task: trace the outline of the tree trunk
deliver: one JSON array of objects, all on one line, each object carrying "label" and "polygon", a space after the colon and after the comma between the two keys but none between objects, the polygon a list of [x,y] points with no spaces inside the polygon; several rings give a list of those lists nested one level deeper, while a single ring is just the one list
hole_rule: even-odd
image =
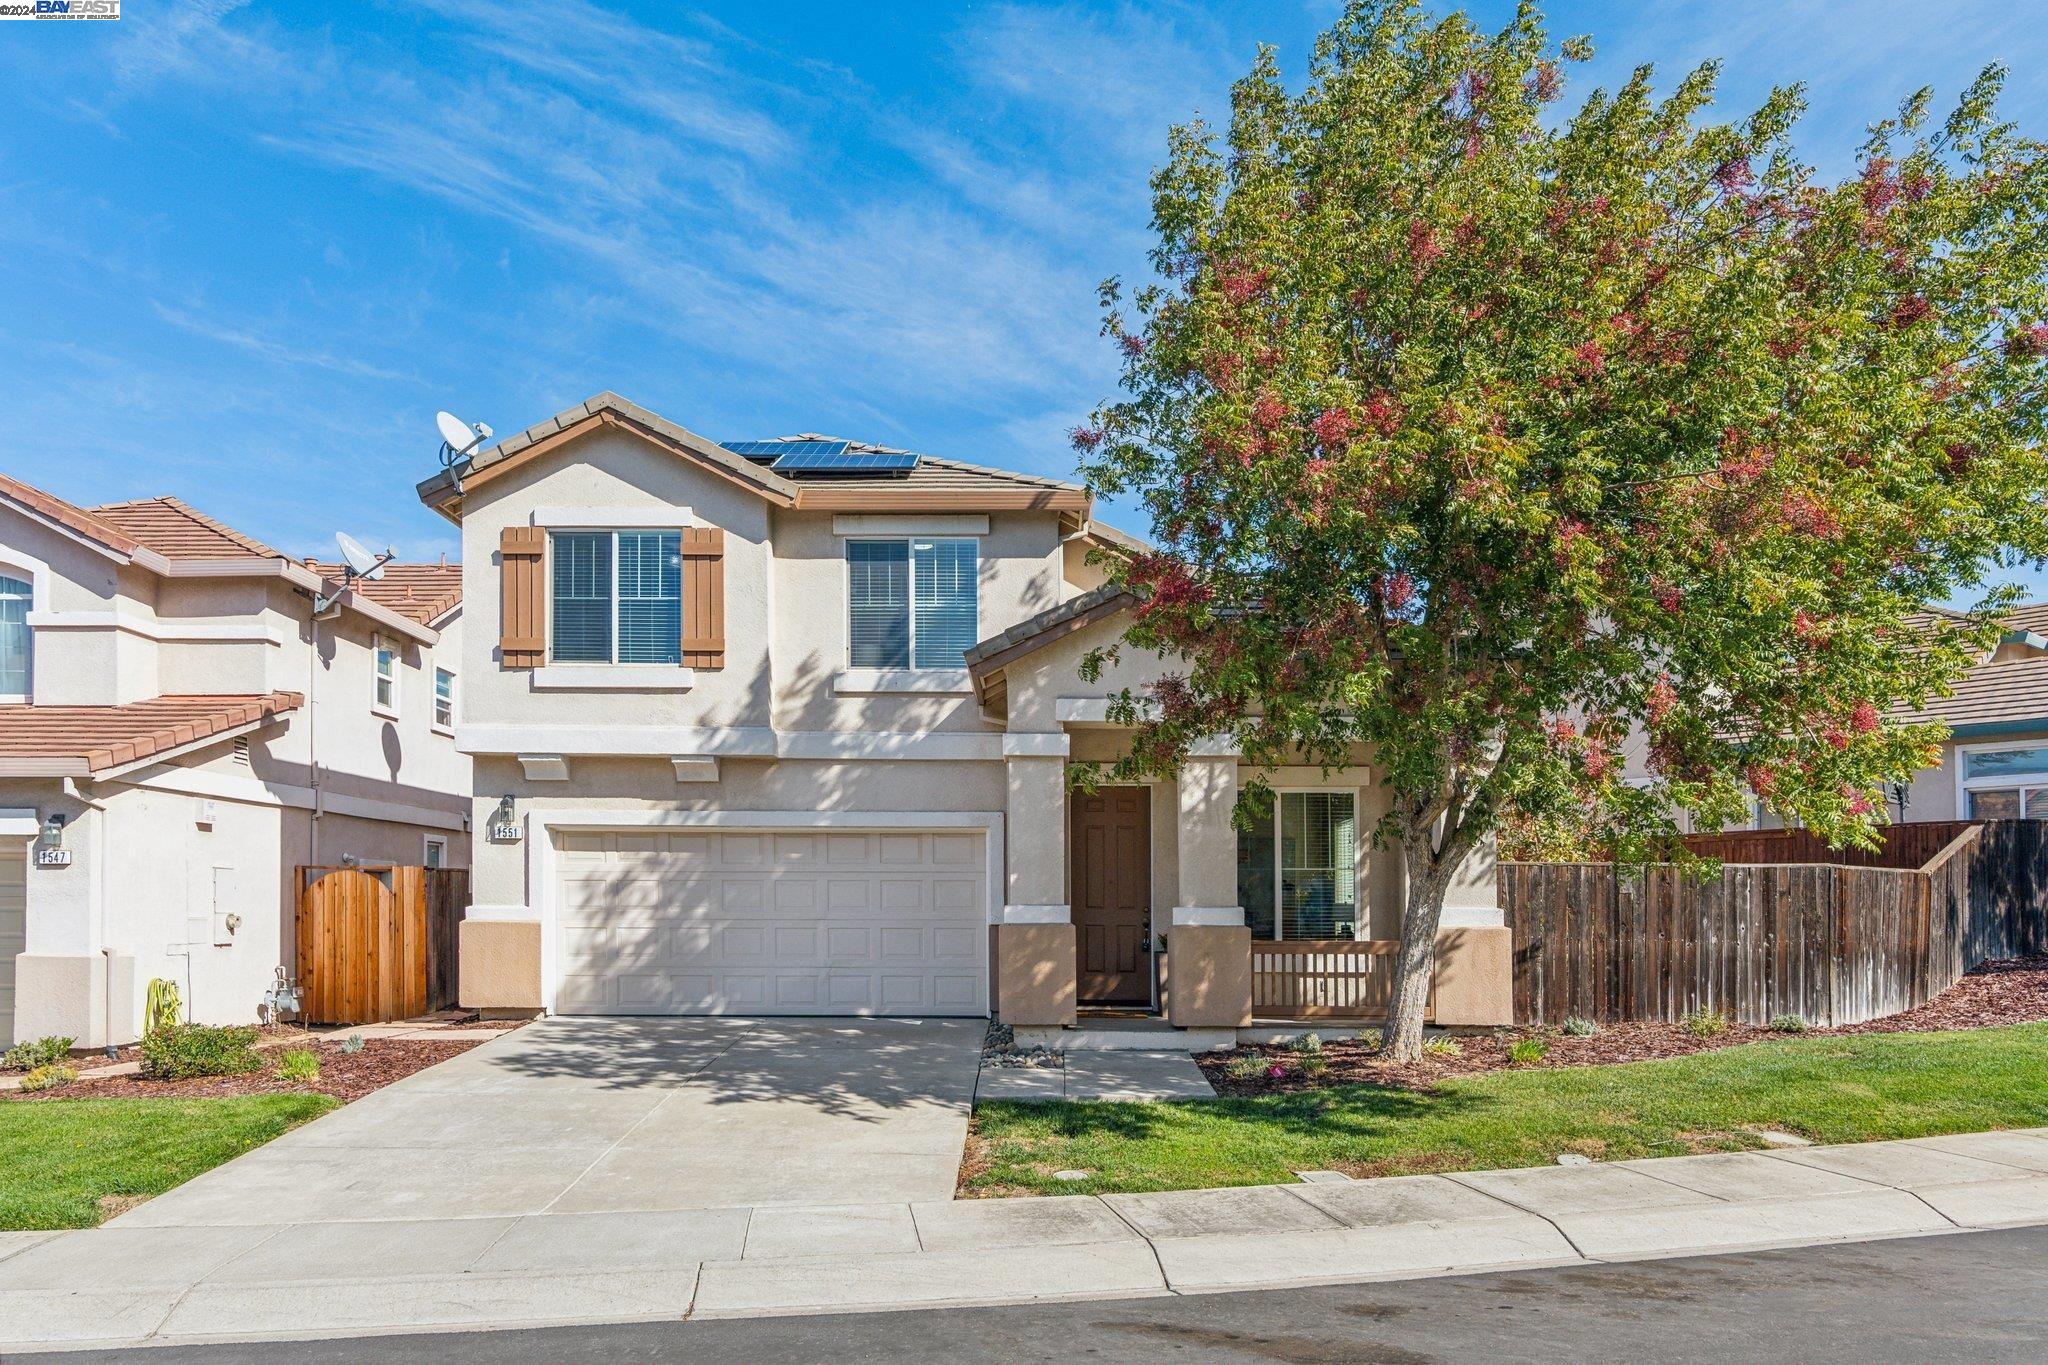
[{"label": "tree trunk", "polygon": [[1383,1053],[1396,1061],[1411,1062],[1421,1059],[1425,1010],[1432,981],[1436,938],[1452,864],[1441,864],[1431,846],[1430,833],[1425,829],[1412,841],[1404,840],[1404,853],[1409,875],[1391,1003],[1382,1034]]}]

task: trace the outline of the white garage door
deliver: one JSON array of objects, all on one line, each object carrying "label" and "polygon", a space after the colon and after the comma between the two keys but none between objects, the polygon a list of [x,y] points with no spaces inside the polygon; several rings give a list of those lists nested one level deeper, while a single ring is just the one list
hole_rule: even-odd
[{"label": "white garage door", "polygon": [[783,832],[690,831],[557,834],[559,974],[555,1010],[572,1014],[976,1015],[986,1013],[985,837],[978,831]]},{"label": "white garage door", "polygon": [[25,951],[26,841],[0,837],[0,1047],[10,1046],[16,1041],[13,1030],[15,999],[16,955]]}]

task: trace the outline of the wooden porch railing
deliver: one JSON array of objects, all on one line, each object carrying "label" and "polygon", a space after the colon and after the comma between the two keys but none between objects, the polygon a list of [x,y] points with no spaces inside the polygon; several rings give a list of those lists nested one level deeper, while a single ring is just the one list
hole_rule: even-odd
[{"label": "wooden porch railing", "polygon": [[1397,941],[1335,940],[1272,941],[1255,939],[1251,946],[1252,1011],[1255,1018],[1302,1020],[1325,1019],[1384,1020],[1391,1002]]}]

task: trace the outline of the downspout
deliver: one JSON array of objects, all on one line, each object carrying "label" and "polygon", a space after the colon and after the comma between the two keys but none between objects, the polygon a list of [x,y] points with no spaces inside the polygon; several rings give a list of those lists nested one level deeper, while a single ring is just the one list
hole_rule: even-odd
[{"label": "downspout", "polygon": [[99,816],[93,832],[91,857],[92,862],[88,911],[92,935],[100,940],[103,969],[102,1041],[108,1056],[113,1056],[117,1045],[112,1031],[114,974],[112,949],[108,944],[105,920],[105,888],[106,846],[109,841],[106,804],[85,795],[73,778],[67,777],[62,780],[62,789],[67,797],[91,809]]}]

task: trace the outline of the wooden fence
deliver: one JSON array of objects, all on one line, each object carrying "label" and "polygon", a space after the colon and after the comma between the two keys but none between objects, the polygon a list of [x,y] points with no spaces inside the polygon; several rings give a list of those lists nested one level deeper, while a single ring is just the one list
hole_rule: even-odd
[{"label": "wooden fence", "polygon": [[[1515,1017],[1523,1022],[1675,1020],[1694,1010],[1717,1010],[1747,1024],[1795,1013],[1816,1026],[1859,1022],[1923,1004],[1983,959],[2044,951],[2048,941],[2048,821],[2009,821],[1983,825],[1899,826],[1880,858],[1902,858],[1949,834],[1934,854],[1912,867],[1825,862],[1726,863],[1718,876],[1703,879],[1667,865],[1618,870],[1611,864],[1501,864],[1499,886],[1514,946]],[[1813,850],[1798,835],[1743,845],[1746,855],[1810,856]]]},{"label": "wooden fence", "polygon": [[300,867],[297,912],[297,973],[302,995],[301,1019],[308,1023],[361,1024],[412,1018],[455,1003],[457,927],[467,901],[467,871],[400,865],[367,865],[339,867]]},{"label": "wooden fence", "polygon": [[1756,864],[1821,863],[1844,866],[1919,869],[1977,822],[1954,821],[1898,824],[1884,827],[1882,844],[1875,850],[1830,848],[1822,837],[1806,830],[1760,830],[1686,836],[1682,841],[1690,853],[1731,863]]}]

